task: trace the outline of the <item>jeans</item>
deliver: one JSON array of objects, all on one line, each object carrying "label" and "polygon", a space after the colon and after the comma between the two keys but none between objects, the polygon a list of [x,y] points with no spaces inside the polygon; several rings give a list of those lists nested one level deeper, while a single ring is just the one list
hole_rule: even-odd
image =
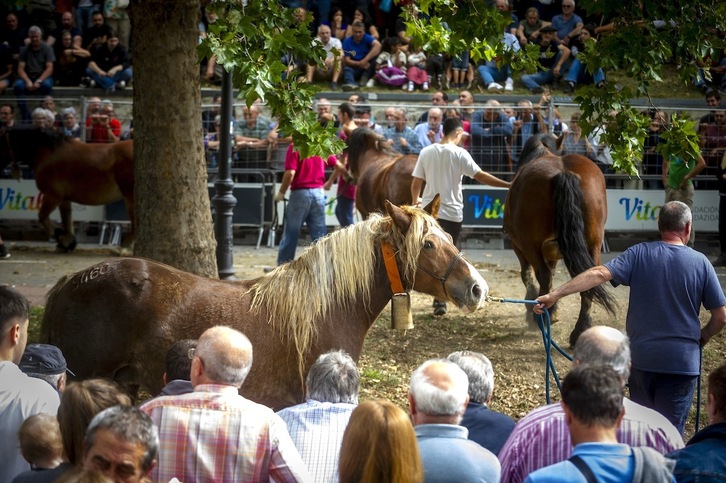
[{"label": "jeans", "polygon": [[277,264],[280,265],[294,259],[297,246],[303,224],[307,224],[312,240],[316,241],[326,235],[325,214],[325,194],[322,188],[291,190],[288,204],[285,213],[284,229],[278,252]]},{"label": "jeans", "polygon": [[341,227],[345,227],[354,224],[354,208],[355,202],[353,199],[342,196],[338,196],[336,203],[335,214],[338,220]]},{"label": "jeans", "polygon": [[530,90],[540,87],[544,84],[549,84],[553,82],[554,78],[553,69],[549,69],[545,71],[539,71],[534,74],[528,74],[522,75],[521,79],[525,86]]},{"label": "jeans", "polygon": [[90,68],[86,68],[86,74],[95,81],[97,85],[107,91],[115,87],[116,84],[121,81],[127,81],[131,79],[132,75],[132,68],[128,67],[115,73],[112,77],[102,76],[98,74]]},{"label": "jeans", "polygon": [[[25,82],[22,78],[18,78],[15,82],[14,87],[14,92],[17,99],[17,104],[23,121],[29,121],[30,117],[27,106],[27,87]],[[40,88],[32,93],[34,94],[45,95],[50,95],[54,85],[53,77],[47,77],[41,84]]]},{"label": "jeans", "polygon": [[671,422],[682,435],[688,417],[697,381],[697,376],[657,373],[638,370],[633,368],[629,376],[630,399],[637,403],[655,410]]},{"label": "jeans", "polygon": [[486,62],[486,64],[478,67],[478,71],[485,86],[488,86],[490,83],[495,82],[506,81],[507,78],[511,77],[511,68],[507,65],[503,65],[500,70],[495,63],[497,62]]},{"label": "jeans", "polygon": [[76,7],[76,25],[81,31],[85,33],[86,29],[92,26],[92,16],[94,12],[100,11],[100,5],[95,4],[87,7]]},{"label": "jeans", "polygon": [[356,79],[360,79],[362,76],[366,76],[368,79],[373,78],[375,72],[374,67],[374,63],[372,63],[368,69],[357,68],[346,66],[343,69],[343,80],[344,84],[351,85],[356,85],[357,83]]},{"label": "jeans", "polygon": [[576,57],[572,62],[568,73],[566,77],[566,81],[575,83],[586,84],[591,82],[596,85],[605,80],[605,76],[603,71],[600,67],[595,73],[593,77],[587,70],[583,68],[581,61]]}]

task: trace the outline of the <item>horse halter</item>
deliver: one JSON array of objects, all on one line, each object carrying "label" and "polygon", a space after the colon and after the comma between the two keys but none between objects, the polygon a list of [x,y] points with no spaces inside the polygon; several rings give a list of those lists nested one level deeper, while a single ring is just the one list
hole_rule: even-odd
[{"label": "horse halter", "polygon": [[459,251],[459,252],[453,260],[443,276],[438,276],[432,271],[424,267],[419,263],[418,268],[425,273],[429,275],[436,280],[441,281],[444,292],[448,298],[449,294],[445,284],[449,276],[457,264],[463,257],[463,252]]}]

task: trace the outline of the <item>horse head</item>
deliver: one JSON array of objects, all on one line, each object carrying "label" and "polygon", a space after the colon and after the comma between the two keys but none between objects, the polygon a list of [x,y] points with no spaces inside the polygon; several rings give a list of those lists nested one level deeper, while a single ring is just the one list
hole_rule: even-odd
[{"label": "horse head", "polygon": [[518,164],[517,171],[523,166],[536,159],[542,158],[543,157],[556,155],[557,151],[557,141],[550,133],[542,133],[530,136],[524,146],[520,155]]},{"label": "horse head", "polygon": [[348,160],[349,170],[355,178],[359,178],[361,172],[366,162],[381,159],[386,159],[391,155],[399,154],[391,150],[384,137],[369,128],[362,127],[354,130],[348,141]]},{"label": "horse head", "polygon": [[486,282],[473,265],[467,261],[453,243],[450,235],[443,231],[431,214],[438,211],[439,199],[438,194],[431,203],[423,210],[411,207],[399,207],[386,200],[386,210],[392,221],[393,226],[403,239],[399,242],[399,263],[403,266],[404,278],[411,276],[413,290],[432,295],[437,299],[450,301],[462,309],[473,311],[481,308],[485,304],[489,288]]}]

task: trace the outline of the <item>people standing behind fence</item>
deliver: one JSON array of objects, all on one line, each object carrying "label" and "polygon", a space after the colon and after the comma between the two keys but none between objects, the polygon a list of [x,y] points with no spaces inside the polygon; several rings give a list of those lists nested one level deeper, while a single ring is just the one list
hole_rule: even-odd
[{"label": "people standing behind fence", "polygon": [[52,129],[53,125],[54,117],[51,112],[41,107],[36,107],[33,111],[31,115],[31,125],[34,127],[48,129]]},{"label": "people standing behind fence", "polygon": [[119,120],[114,117],[113,104],[110,100],[103,100],[101,103],[100,112],[91,114],[86,123],[86,141],[90,143],[114,143],[120,141],[121,129],[121,124]]},{"label": "people standing behind fence", "polygon": [[540,105],[534,106],[531,101],[527,99],[523,99],[518,102],[518,108],[516,112],[516,116],[512,124],[513,129],[511,147],[511,153],[513,164],[517,163],[522,150],[527,141],[531,136],[547,132],[547,126],[543,117]]},{"label": "people standing behind fence", "polygon": [[91,56],[90,52],[79,45],[74,44],[71,32],[67,31],[63,31],[60,35],[59,39],[53,46],[55,53],[56,61],[54,67],[54,77],[57,85],[67,87],[77,87],[82,84],[82,80],[86,74],[86,69]]},{"label": "people standing behind fence", "polygon": [[78,121],[78,117],[75,108],[71,107],[67,107],[62,112],[62,124],[59,129],[63,134],[64,136],[72,138],[80,139],[81,135],[81,128]]},{"label": "people standing behind fence", "polygon": [[29,483],[36,482],[38,477],[44,472],[56,468],[63,463],[63,444],[58,421],[56,416],[42,413],[31,416],[24,421],[19,430],[17,436],[21,453],[32,469],[18,475],[13,479],[13,483]]},{"label": "people standing behind fence", "polygon": [[266,167],[268,137],[272,129],[271,121],[262,115],[261,105],[254,102],[251,106],[242,106],[242,119],[238,118],[235,122],[234,132],[235,144],[238,151],[237,156],[243,168],[255,168]]},{"label": "people standing behind fence", "polygon": [[418,136],[413,129],[408,126],[407,112],[405,108],[396,108],[394,112],[394,125],[384,130],[384,136],[391,144],[391,148],[403,154],[418,154],[422,148]]},{"label": "people standing behind fence", "polygon": [[96,85],[103,89],[107,94],[115,92],[117,88],[121,89],[125,88],[127,83],[131,80],[132,74],[132,70],[130,60],[126,48],[119,43],[119,39],[115,32],[110,31],[106,42],[96,47],[88,64],[86,73]]},{"label": "people standing behind fence", "polygon": [[15,112],[15,108],[12,104],[8,103],[3,103],[0,107],[0,126],[6,129],[13,128],[15,125],[15,117],[14,119]]},{"label": "people standing behind fence", "polygon": [[707,413],[709,425],[698,432],[687,442],[686,447],[668,454],[667,456],[676,460],[674,475],[679,483],[691,483],[711,481],[726,481],[726,364],[722,364],[708,375]]},{"label": "people standing behind fence", "polygon": [[584,156],[590,158],[594,158],[594,150],[587,137],[582,135],[582,131],[579,125],[580,119],[580,113],[576,112],[571,115],[569,125],[569,130],[563,133],[558,140],[558,148],[562,156],[570,154]]},{"label": "people standing behind fence", "polygon": [[207,163],[208,168],[217,168],[219,161],[219,151],[221,135],[220,136],[221,122],[221,116],[217,115],[213,122],[214,129],[210,132],[207,132],[204,136],[204,146]]},{"label": "people standing behind fence", "polygon": [[[707,164],[703,174],[707,176],[712,177],[716,175],[716,169],[726,151],[726,110],[719,109],[713,112],[713,122],[699,126],[699,137],[702,156]],[[703,187],[699,182],[699,189],[710,188],[713,183],[708,183]]]},{"label": "people standing behind fence", "polygon": [[644,154],[642,160],[642,174],[655,177],[655,179],[644,179],[644,184],[647,189],[663,190],[664,186],[662,180],[663,157],[657,150],[661,142],[661,134],[667,128],[669,120],[668,115],[665,111],[656,111],[652,115],[646,138],[644,140]]},{"label": "people standing behind fence", "polygon": [[53,69],[56,58],[52,48],[42,41],[42,31],[38,26],[33,26],[28,30],[29,43],[20,49],[17,73],[17,79],[14,85],[14,90],[22,120],[29,120],[26,96],[30,94],[50,95],[53,88]]},{"label": "people standing behind fence", "polygon": [[[449,97],[447,93],[443,91],[435,91],[432,97],[431,104],[434,107],[438,107],[444,112],[449,102]],[[428,110],[425,110],[419,117],[415,124],[419,124],[427,121],[428,117]],[[444,113],[444,119],[446,116],[445,111]]]},{"label": "people standing behind fence", "polygon": [[[538,298],[534,311],[540,313],[544,307],[550,307],[561,298],[570,294],[583,292],[608,281],[614,286],[622,284],[630,287],[626,329],[633,347],[633,358],[629,386],[632,399],[663,414],[683,434],[700,370],[700,349],[726,325],[726,299],[715,271],[706,256],[687,246],[692,226],[691,209],[684,202],[672,201],[661,206],[658,219],[661,241],[643,242],[632,246],[609,262],[587,270],[565,284]],[[702,328],[699,316],[701,305],[711,313],[708,321]],[[659,304],[652,304],[652,295],[658,293]]]},{"label": "people standing behind fence", "polygon": [[474,114],[475,110],[473,106],[475,101],[474,97],[470,91],[466,90],[462,90],[458,95],[458,99],[461,107],[460,111],[461,117],[459,118],[463,121],[471,121]]},{"label": "people standing behind fence", "polygon": [[327,482],[334,483],[338,481],[338,469],[339,455],[345,430],[351,415],[358,403],[358,394],[360,383],[360,375],[355,363],[349,355],[342,351],[331,351],[319,356],[306,377],[306,402],[283,409],[277,413],[285,423],[295,445],[312,476],[314,482]]},{"label": "people standing behind fence", "polygon": [[513,171],[509,146],[513,133],[513,126],[506,115],[501,111],[499,102],[493,99],[486,101],[485,109],[475,112],[471,121],[470,151],[475,162],[485,170],[499,172]]},{"label": "people standing behind fence", "polygon": [[[535,409],[519,420],[498,456],[502,466],[502,481],[513,483],[522,483],[527,476],[538,469],[564,461],[572,455],[573,445],[568,429],[566,416],[560,403],[553,403]],[[648,446],[664,454],[684,446],[682,437],[671,423],[656,411],[640,405],[627,398],[622,402],[626,412],[616,435],[618,442],[632,446]],[[576,341],[573,353],[573,366],[599,364],[605,364],[613,368],[620,376],[621,386],[625,387],[630,371],[630,345],[627,336],[613,327],[595,326],[583,332]]]},{"label": "people standing behind fence", "polygon": [[494,391],[494,373],[491,361],[483,354],[466,350],[452,353],[446,358],[461,368],[467,376],[469,382],[468,389],[469,399],[465,413],[460,424],[469,430],[468,438],[497,455],[515,426],[514,420],[507,415],[489,409]]},{"label": "people standing behind fence", "polygon": [[716,174],[719,197],[719,212],[718,229],[720,253],[716,260],[712,262],[714,267],[719,267],[726,266],[726,154],[725,152],[717,167]]},{"label": "people standing behind fence", "polygon": [[443,111],[439,108],[432,108],[428,110],[427,121],[417,124],[413,129],[414,133],[418,136],[419,143],[422,148],[441,141],[444,135],[442,122],[443,120]]},{"label": "people standing behind fence", "polygon": [[331,155],[325,160],[318,156],[314,156],[302,159],[292,143],[288,147],[285,159],[285,171],[277,193],[274,198],[275,202],[283,201],[289,187],[290,195],[285,211],[284,229],[277,256],[277,266],[293,260],[303,224],[306,224],[312,241],[316,241],[326,235],[325,210],[325,193],[323,189],[325,182],[325,167],[334,168],[338,163],[337,158]]}]

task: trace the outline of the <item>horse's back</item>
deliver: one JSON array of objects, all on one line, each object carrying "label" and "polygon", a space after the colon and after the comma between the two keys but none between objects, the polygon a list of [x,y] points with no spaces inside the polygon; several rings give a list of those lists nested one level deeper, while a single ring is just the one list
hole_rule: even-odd
[{"label": "horse's back", "polygon": [[357,195],[357,205],[360,212],[366,217],[375,210],[383,213],[386,199],[397,206],[411,204],[411,191],[412,175],[418,156],[414,155],[406,155],[396,158],[389,158],[385,161],[371,166],[364,170],[359,181]]}]

